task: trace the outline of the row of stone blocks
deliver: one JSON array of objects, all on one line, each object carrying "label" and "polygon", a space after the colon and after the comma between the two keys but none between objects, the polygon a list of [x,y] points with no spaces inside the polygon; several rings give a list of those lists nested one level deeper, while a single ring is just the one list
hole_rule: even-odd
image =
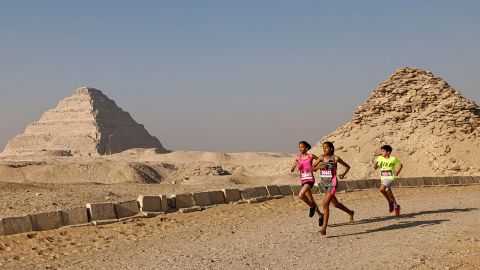
[{"label": "row of stone blocks", "polygon": [[[197,211],[213,205],[244,201],[252,203],[264,201],[270,199],[293,195],[298,195],[301,189],[301,185],[268,185],[270,186],[253,187],[241,189],[224,189],[217,191],[212,191],[192,193],[174,194],[169,197],[164,195],[150,196],[139,196],[137,200],[114,203],[109,202],[88,204],[84,207],[80,207],[71,209],[40,213],[19,217],[8,217],[0,219],[0,234],[8,235],[33,231],[40,231],[56,229],[65,226],[86,224],[90,222],[94,224],[111,223],[142,214],[146,217],[154,216],[160,213],[177,211],[186,212]],[[441,185],[464,185],[480,183],[480,176],[454,176],[452,177],[430,177],[400,178],[394,181],[394,186],[401,187],[436,186]],[[380,182],[376,179],[367,179],[369,180],[340,181],[338,190],[349,191],[376,188]],[[314,194],[323,193],[324,189],[315,186],[311,189]]]}]

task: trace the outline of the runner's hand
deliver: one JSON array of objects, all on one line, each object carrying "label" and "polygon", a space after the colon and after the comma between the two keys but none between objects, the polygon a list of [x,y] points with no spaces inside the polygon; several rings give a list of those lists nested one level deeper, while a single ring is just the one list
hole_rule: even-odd
[{"label": "runner's hand", "polygon": [[338,175],[340,179],[344,179],[345,175],[345,173],[340,174]]}]

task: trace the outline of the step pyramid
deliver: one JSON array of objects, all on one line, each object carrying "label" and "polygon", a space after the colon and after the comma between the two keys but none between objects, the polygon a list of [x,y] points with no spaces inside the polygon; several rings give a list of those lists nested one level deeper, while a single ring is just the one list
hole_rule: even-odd
[{"label": "step pyramid", "polygon": [[60,101],[56,108],[46,111],[42,116],[40,120],[29,125],[23,133],[16,136],[8,142],[3,153],[8,154],[33,154],[45,151],[68,151],[73,155],[96,155],[111,154],[134,148],[158,148],[162,153],[167,151],[156,137],[150,135],[143,125],[137,123],[129,114],[118,107],[114,101],[110,99],[99,90],[88,87],[82,87],[75,90],[73,95]]},{"label": "step pyramid", "polygon": [[372,168],[372,162],[379,153],[381,145],[388,144],[394,148],[392,155],[398,157],[406,166],[402,176],[471,175],[480,173],[480,111],[478,106],[475,102],[463,97],[460,92],[452,88],[446,81],[430,72],[420,69],[407,67],[399,69],[388,79],[380,85],[362,105],[357,108],[351,120],[320,140],[313,150],[318,154],[322,153],[321,148],[324,141],[333,141],[336,147],[336,152],[352,166],[350,176],[354,178],[373,177],[375,173]]}]

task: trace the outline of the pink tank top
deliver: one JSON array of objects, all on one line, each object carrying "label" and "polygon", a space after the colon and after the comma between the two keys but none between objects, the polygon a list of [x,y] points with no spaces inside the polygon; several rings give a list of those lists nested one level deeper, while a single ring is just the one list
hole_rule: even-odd
[{"label": "pink tank top", "polygon": [[312,169],[312,156],[308,154],[306,159],[303,159],[301,153],[298,157],[298,165],[300,173],[300,177],[302,184],[306,182],[313,182],[315,181]]}]

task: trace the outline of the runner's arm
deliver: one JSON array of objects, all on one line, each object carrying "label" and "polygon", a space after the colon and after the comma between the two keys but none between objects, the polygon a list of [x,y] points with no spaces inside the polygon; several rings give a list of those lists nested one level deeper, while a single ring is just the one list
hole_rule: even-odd
[{"label": "runner's arm", "polygon": [[316,161],[312,163],[312,171],[316,172],[319,169],[317,168],[316,167],[316,166],[319,162],[320,161],[318,157],[319,156],[317,156],[313,154],[311,154],[312,160],[316,160]]},{"label": "runner's arm", "polygon": [[396,171],[396,175],[397,177],[400,173],[403,167],[403,163],[402,165],[400,162],[398,170]]},{"label": "runner's arm", "polygon": [[314,157],[316,158],[313,158],[317,160],[312,164],[313,167],[317,166],[320,162],[320,160],[317,156],[313,155],[312,154],[312,158]]},{"label": "runner's arm", "polygon": [[339,175],[340,179],[343,179],[350,169],[350,166],[340,158],[341,157],[336,156],[336,162],[341,164],[341,165],[345,166],[346,169],[345,170],[342,174]]},{"label": "runner's arm", "polygon": [[317,166],[320,162],[320,159],[316,156],[312,154],[312,159],[316,159],[316,160],[312,165],[312,169],[314,172],[318,170],[320,168],[317,168]]},{"label": "runner's arm", "polygon": [[326,164],[319,165],[320,162],[321,164],[321,159],[317,157],[317,161],[315,161],[315,162],[312,166],[312,170],[315,171],[319,170],[317,169],[322,169],[326,168]]},{"label": "runner's arm", "polygon": [[294,161],[291,168],[291,172],[294,172],[295,168],[296,168],[298,159],[298,157],[297,155],[294,159]]}]

